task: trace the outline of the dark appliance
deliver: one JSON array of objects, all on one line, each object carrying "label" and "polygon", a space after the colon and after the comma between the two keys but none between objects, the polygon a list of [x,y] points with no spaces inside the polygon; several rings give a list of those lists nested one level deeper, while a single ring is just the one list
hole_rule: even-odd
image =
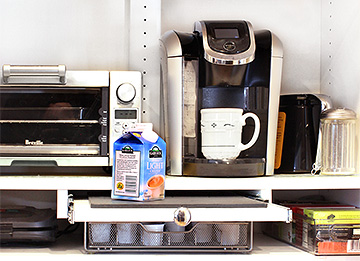
[{"label": "dark appliance", "polygon": [[[195,23],[193,33],[186,33],[174,31],[168,31],[161,37],[162,54],[161,61],[163,104],[163,132],[168,148],[168,163],[170,175],[208,176],[225,176],[236,177],[269,175],[273,174],[277,123],[283,56],[282,45],[279,39],[268,30],[254,31],[250,22],[241,21],[200,21]],[[200,110],[205,108],[240,108],[247,112],[253,112],[261,119],[260,135],[254,146],[242,152],[237,159],[231,162],[223,162],[219,160],[209,160],[204,157],[201,152]],[[242,139],[245,143],[251,138],[254,127],[253,120],[248,120],[243,130]]]},{"label": "dark appliance", "polygon": [[324,95],[308,94],[290,94],[288,95],[281,95],[280,99],[279,118],[279,138],[277,142],[275,172],[276,174],[285,173],[310,173],[316,158],[318,141],[320,118],[321,111],[331,108],[331,102],[329,97]]},{"label": "dark appliance", "polygon": [[56,211],[51,209],[39,209],[27,206],[15,206],[11,207],[2,207],[0,210],[0,244],[17,243],[50,243],[54,242],[56,238],[57,226]]}]

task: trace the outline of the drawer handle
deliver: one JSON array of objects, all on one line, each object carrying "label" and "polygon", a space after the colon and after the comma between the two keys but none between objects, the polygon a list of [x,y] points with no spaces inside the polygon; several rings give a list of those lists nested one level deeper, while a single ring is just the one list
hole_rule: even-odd
[{"label": "drawer handle", "polygon": [[181,208],[176,209],[174,213],[174,221],[176,224],[180,226],[184,226],[188,225],[191,221],[191,214],[188,208],[183,207],[179,207]]}]

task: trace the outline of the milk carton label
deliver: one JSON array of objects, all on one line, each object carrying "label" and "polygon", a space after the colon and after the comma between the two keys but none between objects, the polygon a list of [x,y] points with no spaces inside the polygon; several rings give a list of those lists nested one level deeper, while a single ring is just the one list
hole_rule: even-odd
[{"label": "milk carton label", "polygon": [[143,201],[148,200],[155,200],[164,199],[165,193],[165,185],[166,155],[166,145],[164,141],[153,132],[149,133],[138,132],[130,132],[125,134],[114,143],[113,185],[112,194],[112,199],[123,199]]},{"label": "milk carton label", "polygon": [[149,152],[149,158],[162,158],[162,152],[158,146],[153,146],[151,150]]},{"label": "milk carton label", "polygon": [[139,180],[141,153],[138,151],[134,151],[130,146],[126,146],[120,151],[116,151],[115,172],[115,183],[114,194],[117,195],[130,196],[139,197]]}]

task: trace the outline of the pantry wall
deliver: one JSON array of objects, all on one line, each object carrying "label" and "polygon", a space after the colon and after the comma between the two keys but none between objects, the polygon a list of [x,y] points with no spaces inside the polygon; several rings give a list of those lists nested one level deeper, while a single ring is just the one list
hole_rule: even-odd
[{"label": "pantry wall", "polygon": [[[357,26],[360,22],[358,14],[360,3],[355,0],[342,1],[338,0],[302,0],[298,1],[274,0],[231,0],[227,1],[213,0],[190,1],[150,0],[81,0],[77,1],[65,0],[51,2],[44,0],[3,0],[0,12],[0,20],[3,25],[0,29],[1,38],[0,45],[0,64],[65,64],[69,70],[140,70],[143,74],[144,108],[143,117],[145,121],[153,122],[156,131],[159,127],[160,99],[159,37],[168,30],[191,32],[195,21],[222,19],[230,20],[241,19],[250,21],[255,29],[269,29],[282,40],[284,51],[283,76],[281,93],[322,93],[331,96],[335,106],[346,107],[353,110],[360,116],[360,92],[358,86],[360,82],[360,54],[358,44],[360,40],[360,32]],[[318,194],[340,199],[344,203],[360,205],[360,184],[348,185],[346,176],[339,181],[334,179],[334,188],[329,183],[325,189],[322,184],[296,187],[290,179],[286,178],[287,185],[262,188],[270,194],[267,198],[278,199],[294,198],[300,194]],[[57,192],[28,188],[24,189],[23,181],[20,177],[14,184],[1,188],[0,201],[1,205],[14,203],[57,208]],[[359,151],[359,137],[357,137],[357,151]],[[2,174],[9,170],[0,170]]]}]

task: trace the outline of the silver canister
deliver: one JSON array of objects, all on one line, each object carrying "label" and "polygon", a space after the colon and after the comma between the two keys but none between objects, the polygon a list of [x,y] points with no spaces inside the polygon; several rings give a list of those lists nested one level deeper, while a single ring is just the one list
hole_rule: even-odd
[{"label": "silver canister", "polygon": [[351,175],[356,173],[356,150],[355,146],[356,138],[355,140],[356,132],[356,113],[350,109],[342,108],[338,108],[336,109],[328,109],[321,113],[320,120],[320,133],[321,137],[320,146],[320,174],[325,175]]}]

